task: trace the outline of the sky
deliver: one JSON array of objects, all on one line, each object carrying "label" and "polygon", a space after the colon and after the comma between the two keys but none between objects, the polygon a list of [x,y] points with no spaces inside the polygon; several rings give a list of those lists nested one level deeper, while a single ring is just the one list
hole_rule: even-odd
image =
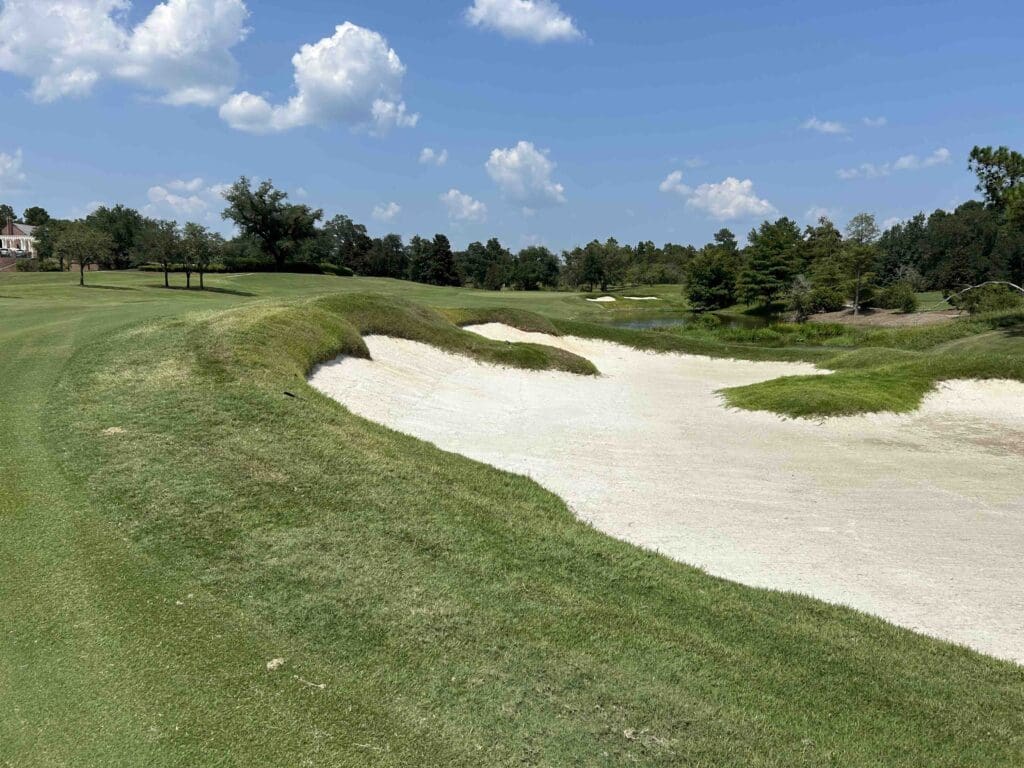
[{"label": "sky", "polygon": [[649,0],[289,0],[0,0],[0,81],[4,94],[0,138],[0,200],[18,209],[40,204],[58,217],[81,217],[99,204],[126,203],[155,217],[197,221],[226,232],[218,191],[241,176],[271,180],[293,199],[363,222],[374,235],[448,233],[456,247],[497,235],[511,249],[539,243],[558,250],[613,236],[622,241],[705,243],[723,225],[742,236],[764,219],[786,215],[805,225],[824,213],[843,226],[856,212],[869,211],[887,223],[976,197],[966,155],[974,144],[1024,147],[1024,3],[991,0],[857,3]]}]

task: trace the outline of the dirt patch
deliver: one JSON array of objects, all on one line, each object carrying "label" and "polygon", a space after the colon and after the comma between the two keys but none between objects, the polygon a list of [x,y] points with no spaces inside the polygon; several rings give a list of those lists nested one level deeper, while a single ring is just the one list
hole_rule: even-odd
[{"label": "dirt patch", "polygon": [[872,327],[911,327],[926,326],[947,323],[962,317],[962,313],[956,310],[943,310],[905,314],[892,310],[879,310],[862,311],[859,315],[854,315],[852,310],[844,310],[837,312],[815,314],[809,318],[809,322],[826,323]]}]

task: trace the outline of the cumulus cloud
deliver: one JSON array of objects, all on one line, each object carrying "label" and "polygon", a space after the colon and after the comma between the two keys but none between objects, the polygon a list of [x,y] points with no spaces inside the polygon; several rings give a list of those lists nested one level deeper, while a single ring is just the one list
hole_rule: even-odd
[{"label": "cumulus cloud", "polygon": [[548,156],[547,151],[538,150],[532,142],[520,141],[515,147],[493,150],[485,166],[487,173],[507,198],[531,210],[542,207],[566,202],[563,185],[551,179],[556,165]]},{"label": "cumulus cloud", "polygon": [[401,87],[406,68],[382,35],[374,31],[347,22],[336,27],[335,34],[314,44],[304,45],[292,59],[296,94],[283,104],[273,105],[265,98],[246,91],[233,95],[220,109],[220,116],[235,129],[256,133],[279,132],[302,126],[342,123],[358,126],[369,126],[381,133],[394,126],[415,127],[419,116],[409,113],[401,96]]},{"label": "cumulus cloud", "polygon": [[149,216],[173,219],[210,219],[218,215],[224,204],[223,194],[229,187],[225,184],[208,185],[202,178],[175,180],[163,184],[150,187],[147,193],[149,203],[142,211]]},{"label": "cumulus cloud", "polygon": [[393,220],[401,211],[401,206],[394,202],[390,202],[386,204],[376,205],[372,212],[373,218],[379,221],[386,222]]},{"label": "cumulus cloud", "polygon": [[683,173],[680,169],[672,172],[663,180],[659,186],[659,190],[664,193],[669,193],[678,194],[682,196],[688,196],[692,191],[690,187],[683,183]]},{"label": "cumulus cloud", "polygon": [[775,213],[776,209],[766,200],[756,197],[751,179],[741,181],[730,176],[720,183],[709,183],[703,184],[694,189],[683,182],[683,171],[677,170],[670,173],[659,185],[659,192],[676,195],[686,199],[687,206],[703,211],[716,219],[723,220],[737,219],[752,216],[761,216]]},{"label": "cumulus cloud", "polygon": [[888,123],[888,119],[882,115],[877,117],[866,117],[862,118],[862,123],[866,126],[872,128],[878,128],[886,126]]},{"label": "cumulus cloud", "polygon": [[776,213],[775,207],[765,199],[760,198],[755,194],[753,182],[749,179],[743,180],[729,177],[719,183],[703,184],[695,189],[687,200],[687,206],[703,211],[713,218],[724,221],[749,217],[766,216]]},{"label": "cumulus cloud", "polygon": [[22,169],[23,161],[22,151],[19,149],[12,154],[4,153],[0,153],[0,192],[8,192],[20,189],[26,180],[26,176]]},{"label": "cumulus cloud", "polygon": [[482,221],[486,219],[487,213],[487,208],[485,204],[454,188],[439,197],[448,210],[449,218],[454,221]]},{"label": "cumulus cloud", "polygon": [[865,163],[858,166],[839,170],[837,174],[840,179],[847,180],[865,178],[867,179],[885,177],[899,171],[915,171],[948,164],[951,160],[951,152],[946,148],[939,148],[926,157],[922,157],[912,154],[902,156],[895,161],[881,164]]},{"label": "cumulus cloud", "polygon": [[847,133],[847,128],[841,123],[836,121],[822,120],[816,117],[811,117],[803,123],[801,127],[805,130],[809,130],[824,134],[833,135],[839,135]]},{"label": "cumulus cloud", "polygon": [[133,28],[127,24],[129,0],[6,0],[0,13],[0,69],[32,79],[31,97],[38,102],[52,102],[61,98],[86,96],[101,79],[112,77],[131,82],[144,89],[161,93],[166,103],[212,105],[220,102],[229,92],[237,76],[237,64],[230,51],[248,32],[245,25],[249,12],[243,0],[167,0],[156,5],[150,13]]},{"label": "cumulus cloud", "polygon": [[473,26],[497,31],[507,37],[525,39],[538,43],[558,41],[570,41],[582,38],[583,34],[570,16],[564,13],[553,0],[476,0],[465,12],[466,21]]},{"label": "cumulus cloud", "polygon": [[421,152],[419,158],[419,164],[434,165],[440,167],[446,164],[448,159],[448,151],[444,149],[437,151],[429,147],[425,147]]}]

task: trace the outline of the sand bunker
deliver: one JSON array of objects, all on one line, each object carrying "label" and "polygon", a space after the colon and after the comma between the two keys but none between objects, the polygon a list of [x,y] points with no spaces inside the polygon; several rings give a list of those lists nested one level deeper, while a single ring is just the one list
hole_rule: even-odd
[{"label": "sand bunker", "polygon": [[617,298],[610,296],[604,296],[596,298],[589,298],[585,300],[589,302],[600,303],[606,303],[615,302]]},{"label": "sand bunker", "polygon": [[315,370],[310,382],[360,415],[488,464],[528,476],[561,496],[578,515],[602,531],[748,585],[795,591],[857,608],[913,629],[1024,664],[1024,385],[1012,382],[954,382],[942,385],[914,415],[879,415],[813,422],[725,409],[715,390],[813,370],[809,365],[747,362],[645,353],[605,342],[528,334],[498,324],[473,328],[489,338],[547,343],[584,355],[600,367],[601,378],[491,367],[417,343],[380,337],[366,339],[374,360],[341,359]]},{"label": "sand bunker", "polygon": [[643,297],[625,296],[624,299],[634,301],[656,301],[661,300],[657,297],[649,296]]}]

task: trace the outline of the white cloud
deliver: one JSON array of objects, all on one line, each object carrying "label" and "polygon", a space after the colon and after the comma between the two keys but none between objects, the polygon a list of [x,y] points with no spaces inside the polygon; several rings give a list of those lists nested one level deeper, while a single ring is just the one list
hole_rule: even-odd
[{"label": "white cloud", "polygon": [[386,222],[390,221],[401,212],[401,206],[394,202],[375,206],[372,213],[373,218],[379,221]]},{"label": "white cloud", "polygon": [[805,212],[805,220],[815,224],[823,217],[834,221],[838,216],[840,212],[838,209],[819,206],[813,206]]},{"label": "white cloud", "polygon": [[687,206],[702,210],[719,221],[769,215],[776,213],[775,207],[766,200],[756,196],[752,180],[739,180],[733,177],[729,177],[718,184],[702,184],[693,191],[687,202]]},{"label": "white cloud", "polygon": [[0,13],[0,69],[32,79],[31,97],[38,102],[51,102],[61,98],[86,96],[101,79],[111,76],[163,94],[162,99],[169,104],[216,104],[228,94],[237,76],[237,64],[229,50],[246,37],[248,12],[243,0],[167,0],[155,6],[148,16],[133,28],[127,25],[128,0],[6,0]]},{"label": "white cloud", "polygon": [[302,126],[344,123],[356,126],[370,126],[380,133],[394,126],[405,127],[415,126],[419,116],[408,112],[400,93],[405,67],[382,35],[348,22],[336,27],[334,35],[303,46],[292,58],[296,94],[283,104],[272,105],[265,97],[246,92],[233,95],[220,109],[220,116],[234,128],[255,133],[279,132]]},{"label": "white cloud", "polygon": [[439,198],[447,206],[449,218],[455,221],[482,221],[486,219],[487,213],[487,208],[485,204],[453,188]]},{"label": "white cloud", "polygon": [[824,134],[835,135],[839,135],[847,133],[847,129],[842,123],[835,121],[821,120],[816,117],[811,117],[800,126],[805,130],[810,130]]},{"label": "white cloud", "polygon": [[151,186],[147,193],[149,204],[142,210],[147,216],[175,219],[202,219],[209,220],[216,218],[224,204],[223,194],[229,186],[225,184],[207,185],[201,177],[188,180],[174,180],[162,185]]},{"label": "white cloud", "polygon": [[300,186],[294,190],[294,196],[299,199],[306,199],[308,196],[308,191],[304,187]]},{"label": "white cloud", "polygon": [[877,117],[866,117],[862,118],[862,123],[866,126],[872,128],[878,128],[886,126],[888,123],[888,119],[882,115]]},{"label": "white cloud", "polygon": [[672,172],[663,180],[659,186],[659,192],[678,194],[684,196],[690,195],[692,191],[691,188],[683,183],[683,171],[677,170]]},{"label": "white cloud", "polygon": [[168,183],[167,188],[180,192],[194,193],[204,188],[204,180],[198,177],[191,180],[176,180]]},{"label": "white cloud", "polygon": [[522,204],[529,209],[533,209],[566,202],[563,185],[553,181],[551,177],[556,165],[548,156],[547,151],[538,150],[531,142],[521,141],[515,147],[503,149],[494,149],[485,165],[486,171],[505,196],[509,199]]},{"label": "white cloud", "polygon": [[948,164],[951,159],[951,152],[946,148],[939,148],[930,155],[924,158],[920,158],[913,154],[900,157],[893,166],[897,170],[916,170],[935,166]]},{"label": "white cloud", "polygon": [[659,185],[659,192],[676,195],[685,198],[688,206],[702,211],[719,220],[725,220],[773,214],[777,210],[766,200],[756,197],[751,179],[741,181],[731,176],[719,183],[703,184],[694,189],[683,183],[683,171],[677,170],[670,173]]},{"label": "white cloud", "polygon": [[449,156],[448,151],[444,149],[437,151],[429,147],[425,147],[421,152],[419,158],[419,164],[435,165],[439,167],[444,166],[447,162]]},{"label": "white cloud", "polygon": [[900,217],[891,217],[884,220],[881,225],[881,228],[883,232],[887,231],[898,224],[901,224],[906,220]]},{"label": "white cloud", "polygon": [[570,41],[582,38],[583,34],[578,28],[572,18],[563,12],[553,0],[474,0],[473,5],[466,10],[465,17],[470,25],[494,30],[508,37],[525,39],[538,43],[557,41]]},{"label": "white cloud", "polygon": [[0,153],[0,192],[9,192],[15,190],[20,189],[26,180],[26,176],[22,169],[23,161],[23,157],[21,149],[17,149],[14,154]]},{"label": "white cloud", "polygon": [[939,148],[928,156],[923,158],[913,154],[901,156],[895,162],[879,164],[865,163],[858,166],[839,170],[837,174],[840,179],[847,180],[862,178],[875,178],[886,177],[897,171],[911,171],[924,169],[947,164],[951,161],[951,152],[946,148]]}]

